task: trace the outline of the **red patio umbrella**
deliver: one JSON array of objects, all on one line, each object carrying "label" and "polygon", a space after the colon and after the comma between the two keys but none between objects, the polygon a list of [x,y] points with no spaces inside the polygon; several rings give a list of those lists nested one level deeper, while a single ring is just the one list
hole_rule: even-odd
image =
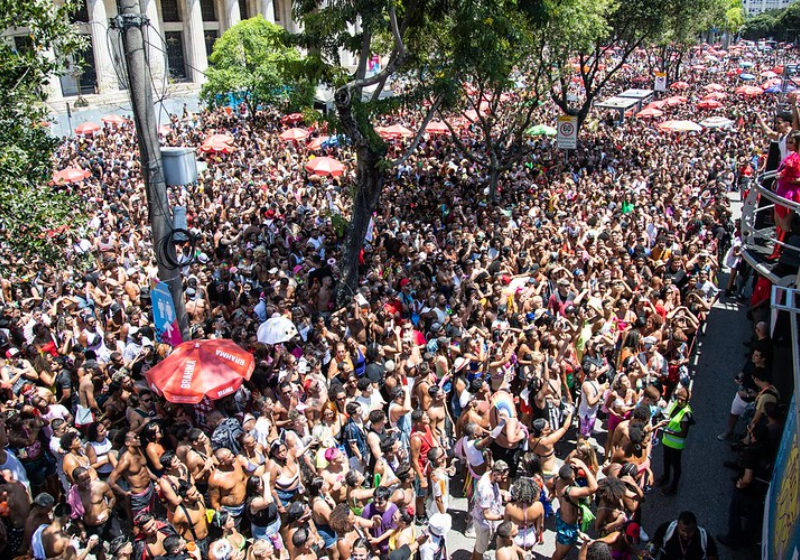
[{"label": "red patio umbrella", "polygon": [[345,166],[336,159],[328,157],[319,157],[311,160],[305,166],[306,171],[314,175],[331,176],[339,177],[345,172]]},{"label": "red patio umbrella", "polygon": [[666,121],[658,125],[658,128],[663,131],[684,132],[698,132],[702,130],[703,127],[692,121],[684,120],[672,120],[670,121]]},{"label": "red patio umbrella", "polygon": [[92,175],[88,171],[81,168],[69,167],[57,172],[53,174],[53,183],[57,185],[61,185],[80,182]]},{"label": "red patio umbrella", "polygon": [[682,81],[678,81],[671,84],[670,88],[672,89],[679,90],[688,89],[691,85],[686,82]]},{"label": "red patio umbrella", "polygon": [[280,119],[281,123],[286,124],[294,124],[303,120],[303,113],[292,113],[287,115],[286,115]]},{"label": "red patio umbrella", "polygon": [[710,93],[703,98],[703,100],[712,99],[719,101],[719,100],[723,100],[727,98],[727,94],[723,92],[720,92],[717,91]]},{"label": "red patio umbrella", "polygon": [[106,124],[115,126],[118,125],[123,124],[126,122],[125,118],[119,115],[114,114],[104,115],[106,116],[101,117],[101,121]]},{"label": "red patio umbrella", "polygon": [[233,394],[238,390],[244,380],[249,379],[254,369],[254,360],[252,354],[244,350],[231,340],[223,339],[187,341],[177,346],[169,356],[146,373],[146,380],[151,389],[162,395],[170,402],[192,404],[199,403],[205,395],[214,400]]},{"label": "red patio umbrella", "polygon": [[666,104],[666,100],[659,100],[657,101],[653,101],[647,104],[644,108],[645,109],[652,108],[661,110]]},{"label": "red patio umbrella", "polygon": [[719,101],[712,99],[706,99],[697,103],[697,108],[702,109],[715,109],[720,107],[723,105]]},{"label": "red patio umbrella", "polygon": [[307,144],[307,149],[312,150],[318,150],[322,148],[322,144],[330,138],[329,136],[319,136]]},{"label": "red patio umbrella", "polygon": [[79,125],[75,127],[75,133],[81,135],[92,135],[96,132],[101,130],[100,125],[90,122],[86,122]]},{"label": "red patio umbrella", "polygon": [[446,134],[450,131],[447,126],[443,121],[433,121],[429,122],[425,129],[427,133],[434,135],[442,134]]},{"label": "red patio umbrella", "polygon": [[767,80],[759,86],[763,89],[766,89],[773,86],[782,84],[782,80],[779,78],[773,78]]},{"label": "red patio umbrella", "polygon": [[663,111],[652,107],[650,108],[644,108],[643,110],[636,114],[636,118],[656,118],[664,115]]},{"label": "red patio umbrella", "polygon": [[308,137],[309,133],[305,130],[298,128],[292,128],[287,130],[280,134],[280,139],[287,141],[298,141],[306,139]]},{"label": "red patio umbrella", "polygon": [[204,144],[231,144],[234,142],[234,138],[228,134],[214,134],[205,139]]},{"label": "red patio umbrella", "polygon": [[405,138],[413,136],[413,132],[407,128],[397,123],[384,129],[382,136],[385,135],[391,138]]},{"label": "red patio umbrella", "polygon": [[717,83],[711,83],[704,86],[704,90],[711,92],[717,91],[717,92],[726,90],[724,89],[726,88],[722,85]]},{"label": "red patio umbrella", "polygon": [[667,106],[675,106],[680,105],[687,102],[689,100],[685,97],[681,96],[673,96],[666,99],[665,102]]},{"label": "red patio umbrella", "polygon": [[206,141],[200,146],[200,150],[206,153],[218,153],[229,154],[235,151],[236,147],[224,142],[210,142]]},{"label": "red patio umbrella", "polygon": [[761,95],[765,92],[762,88],[755,86],[741,86],[738,88],[736,88],[735,93],[746,96],[757,96]]}]

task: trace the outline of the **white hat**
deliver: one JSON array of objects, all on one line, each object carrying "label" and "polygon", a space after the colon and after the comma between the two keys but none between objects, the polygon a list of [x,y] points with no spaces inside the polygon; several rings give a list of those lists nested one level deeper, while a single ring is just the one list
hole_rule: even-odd
[{"label": "white hat", "polygon": [[436,513],[429,518],[428,527],[431,534],[440,537],[444,537],[452,529],[452,519],[450,515],[445,513]]},{"label": "white hat", "polygon": [[469,361],[467,358],[461,357],[457,357],[454,363],[454,368],[456,372],[460,372],[466,365],[468,365]]},{"label": "white hat", "polygon": [[392,360],[388,360],[384,363],[384,367],[387,372],[392,372],[395,370],[396,366],[395,362]]}]

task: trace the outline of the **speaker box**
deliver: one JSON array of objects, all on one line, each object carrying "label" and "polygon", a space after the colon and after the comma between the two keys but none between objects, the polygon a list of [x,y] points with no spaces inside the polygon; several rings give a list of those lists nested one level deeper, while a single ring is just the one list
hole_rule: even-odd
[{"label": "speaker box", "polygon": [[180,147],[161,147],[164,175],[166,184],[170,186],[178,186],[191,184],[197,182],[197,165],[195,151],[193,148]]}]

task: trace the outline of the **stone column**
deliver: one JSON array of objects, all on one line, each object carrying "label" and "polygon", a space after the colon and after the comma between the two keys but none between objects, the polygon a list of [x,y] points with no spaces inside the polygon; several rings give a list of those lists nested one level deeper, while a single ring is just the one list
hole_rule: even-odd
[{"label": "stone column", "polygon": [[275,23],[274,0],[260,0],[260,12],[266,20],[272,23]]},{"label": "stone column", "polygon": [[[50,103],[56,103],[64,100],[63,93],[59,76],[50,74],[48,83],[44,86],[44,90],[47,94],[47,101]],[[55,55],[52,49],[48,49],[44,52],[44,56],[51,61],[55,59]]]},{"label": "stone column", "polygon": [[200,0],[186,0],[186,20],[185,31],[187,34],[187,39],[186,43],[190,49],[187,55],[187,59],[190,65],[189,69],[191,73],[192,81],[198,84],[205,83],[205,78],[204,73],[208,66],[208,61],[204,37],[204,30]]},{"label": "stone column", "polygon": [[163,90],[165,79],[168,83],[168,76],[166,66],[166,50],[167,52],[166,38],[163,32],[156,3],[156,0],[140,0],[140,6],[143,14],[147,16],[149,20],[149,29],[145,29],[145,38],[149,44],[147,46],[147,54],[152,78],[157,90],[153,92],[154,100],[159,98]]},{"label": "stone column", "polygon": [[109,50],[107,38],[108,14],[104,0],[87,0],[87,8],[90,20],[89,25],[94,56],[94,60],[97,79],[97,87],[99,94],[118,90],[119,88],[111,52]]},{"label": "stone column", "polygon": [[241,20],[241,15],[238,0],[224,0],[225,6],[225,21],[226,29],[228,29],[239,23]]}]

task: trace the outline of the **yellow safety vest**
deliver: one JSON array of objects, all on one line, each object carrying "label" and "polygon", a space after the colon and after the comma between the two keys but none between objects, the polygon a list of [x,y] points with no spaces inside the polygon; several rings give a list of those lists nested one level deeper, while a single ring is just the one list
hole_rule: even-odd
[{"label": "yellow safety vest", "polygon": [[[681,432],[681,423],[683,418],[687,413],[691,413],[691,408],[688,404],[682,408],[674,417],[672,414],[678,402],[674,401],[668,406],[667,413],[670,418],[669,424],[667,426],[667,430],[677,432]],[[663,445],[675,449],[682,450],[685,446],[685,438],[679,436],[675,434],[664,431],[662,438]]]}]

